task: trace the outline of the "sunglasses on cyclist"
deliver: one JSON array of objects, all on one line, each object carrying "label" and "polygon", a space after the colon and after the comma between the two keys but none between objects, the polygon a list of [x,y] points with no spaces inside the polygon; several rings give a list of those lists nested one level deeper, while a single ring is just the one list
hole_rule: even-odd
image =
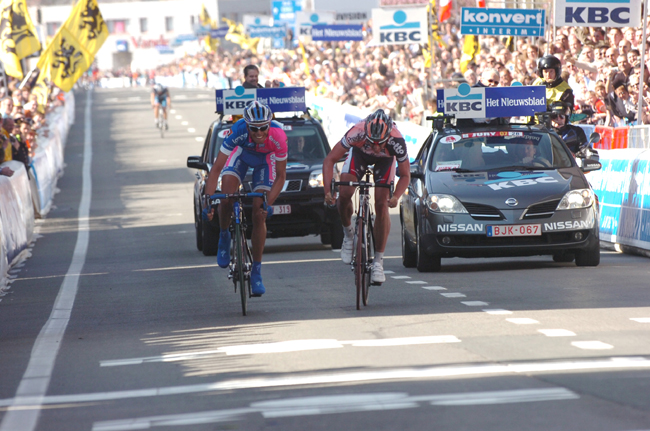
[{"label": "sunglasses on cyclist", "polygon": [[248,126],[249,130],[254,133],[261,132],[259,131],[264,132],[268,130],[270,126],[268,124],[260,127],[251,126]]}]

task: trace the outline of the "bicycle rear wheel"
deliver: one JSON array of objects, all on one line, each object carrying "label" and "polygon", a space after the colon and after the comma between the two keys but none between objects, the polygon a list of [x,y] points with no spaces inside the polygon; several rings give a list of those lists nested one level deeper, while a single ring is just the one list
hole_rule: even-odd
[{"label": "bicycle rear wheel", "polygon": [[370,216],[363,236],[365,244],[364,245],[364,249],[366,265],[364,267],[365,270],[364,275],[364,282],[362,285],[362,301],[364,306],[368,306],[369,291],[371,280],[372,265],[374,254],[374,234],[373,230],[372,217]]},{"label": "bicycle rear wheel", "polygon": [[365,283],[366,260],[366,256],[364,243],[365,229],[365,225],[362,218],[358,217],[356,222],[355,235],[356,244],[355,245],[354,268],[356,291],[356,307],[359,311],[362,300],[362,295],[365,289],[364,285]]},{"label": "bicycle rear wheel", "polygon": [[235,229],[235,269],[239,287],[241,300],[242,310],[243,315],[246,316],[247,312],[247,300],[248,296],[247,291],[245,275],[245,246],[243,242],[245,238],[240,224],[236,224]]},{"label": "bicycle rear wheel", "polygon": [[164,125],[164,119],[161,117],[159,120],[158,127],[159,125],[160,134],[161,138],[164,138],[164,132],[165,134]]}]

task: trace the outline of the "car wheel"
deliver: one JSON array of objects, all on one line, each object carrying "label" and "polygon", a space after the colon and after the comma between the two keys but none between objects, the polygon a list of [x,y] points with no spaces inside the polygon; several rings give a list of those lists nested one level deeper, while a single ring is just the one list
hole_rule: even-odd
[{"label": "car wheel", "polygon": [[202,221],[201,225],[202,227],[201,231],[202,233],[202,251],[205,256],[216,256],[218,252],[218,246],[219,236],[220,230],[218,222],[218,218],[214,217],[212,221]]},{"label": "car wheel", "polygon": [[575,253],[575,261],[576,265],[580,267],[587,266],[598,266],[600,262],[600,246],[598,240],[594,246],[585,250],[577,250]]},{"label": "car wheel", "polygon": [[405,228],[402,226],[401,232],[402,252],[402,261],[404,267],[408,268],[412,268],[416,266],[417,260],[417,252],[411,247],[406,238]]},{"label": "car wheel", "polygon": [[196,246],[199,251],[201,251],[203,247],[202,236],[202,220],[201,211],[198,212],[198,217],[196,210],[194,216],[195,220],[195,230],[196,242]]},{"label": "car wheel", "polygon": [[557,253],[553,255],[553,259],[555,262],[562,263],[568,263],[573,262],[574,258],[575,260],[575,255],[572,253]]},{"label": "car wheel", "polygon": [[417,254],[417,258],[416,267],[419,272],[435,272],[440,271],[441,267],[441,258],[442,257],[428,254],[424,249],[423,243],[421,239],[416,225],[417,247],[416,245]]},{"label": "car wheel", "polygon": [[344,233],[342,225],[339,223],[335,223],[330,226],[330,241],[332,249],[341,249],[344,238]]}]

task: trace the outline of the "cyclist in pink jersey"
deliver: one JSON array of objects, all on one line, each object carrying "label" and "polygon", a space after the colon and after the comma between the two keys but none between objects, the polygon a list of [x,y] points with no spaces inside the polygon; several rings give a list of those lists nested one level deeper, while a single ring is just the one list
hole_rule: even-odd
[{"label": "cyclist in pink jersey", "polygon": [[[333,176],[333,165],[348,153],[341,175],[341,181],[360,181],[368,165],[374,165],[373,172],[375,183],[386,184],[393,182],[397,163],[399,178],[392,197],[389,198],[389,190],[385,188],[375,188],[375,253],[371,277],[373,283],[383,283],[385,279],[383,268],[383,257],[390,228],[389,208],[395,208],[410,182],[410,166],[404,138],[394,125],[391,118],[387,116],[383,110],[379,109],[352,127],[334,147],[323,162],[323,177],[325,186],[325,202],[330,205],[336,203],[330,192],[329,186]],[[341,251],[342,262],[349,264],[352,258],[354,231],[352,224],[353,205],[352,198],[355,191],[354,187],[341,186],[338,199],[338,207],[345,235]]]}]

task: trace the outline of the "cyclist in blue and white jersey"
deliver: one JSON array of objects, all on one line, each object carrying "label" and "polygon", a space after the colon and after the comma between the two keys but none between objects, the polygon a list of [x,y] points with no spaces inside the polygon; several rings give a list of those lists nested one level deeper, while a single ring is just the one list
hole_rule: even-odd
[{"label": "cyclist in blue and white jersey", "polygon": [[165,131],[168,129],[167,118],[167,108],[171,108],[171,97],[168,88],[160,84],[155,84],[152,89],[151,98],[151,104],[154,110],[154,123],[158,126],[158,121],[160,108],[162,108],[163,114]]}]

